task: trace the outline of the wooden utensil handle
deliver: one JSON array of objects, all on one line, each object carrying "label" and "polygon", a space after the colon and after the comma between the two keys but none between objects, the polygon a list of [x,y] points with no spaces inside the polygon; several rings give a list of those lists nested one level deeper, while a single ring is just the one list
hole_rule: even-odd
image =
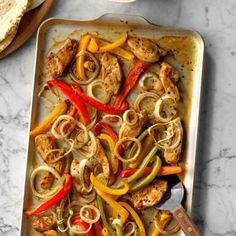
[{"label": "wooden utensil handle", "polygon": [[178,223],[181,228],[185,234],[187,236],[202,236],[202,235],[195,224],[193,222],[189,216],[187,214],[184,208],[181,205],[173,211],[172,212],[175,219]]}]

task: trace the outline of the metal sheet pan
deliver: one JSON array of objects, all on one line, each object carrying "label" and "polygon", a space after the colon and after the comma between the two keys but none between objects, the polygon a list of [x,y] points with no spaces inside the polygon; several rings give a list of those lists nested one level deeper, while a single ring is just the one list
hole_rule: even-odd
[{"label": "metal sheet pan", "polygon": [[[86,32],[91,32],[99,35],[111,40],[119,34],[127,31],[131,34],[152,39],[158,42],[159,46],[173,50],[176,56],[165,59],[175,65],[181,74],[181,88],[184,92],[183,107],[182,115],[184,122],[186,133],[186,145],[183,160],[185,169],[185,173],[182,177],[186,190],[186,198],[184,204],[189,214],[191,214],[192,199],[193,195],[194,174],[196,153],[198,125],[199,110],[201,90],[202,70],[203,63],[204,45],[203,41],[200,35],[196,31],[167,27],[162,27],[151,23],[139,16],[135,16],[115,14],[106,14],[96,19],[88,20],[71,20],[52,18],[43,22],[38,31],[35,63],[34,80],[29,129],[44,116],[46,111],[42,109],[37,95],[42,84],[45,79],[44,76],[45,67],[44,62],[51,45],[56,42],[62,41],[69,36],[79,39],[80,35]],[[29,182],[30,174],[35,163],[35,152],[33,140],[29,138],[26,166],[25,185],[25,190],[23,204],[23,209],[28,209],[32,207],[34,203],[31,197]],[[30,220],[25,217],[22,209],[22,221],[20,235],[38,235],[32,232]],[[177,235],[184,235],[181,232]]]}]

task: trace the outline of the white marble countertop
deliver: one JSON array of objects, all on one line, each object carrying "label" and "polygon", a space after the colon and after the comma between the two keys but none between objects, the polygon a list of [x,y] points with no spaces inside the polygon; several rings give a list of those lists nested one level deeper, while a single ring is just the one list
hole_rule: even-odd
[{"label": "white marble countertop", "polygon": [[[193,28],[201,33],[205,41],[205,70],[203,80],[203,87],[200,123],[200,130],[197,160],[197,168],[193,215],[196,222],[207,236],[236,236],[236,143],[236,127],[235,123],[236,113],[236,19],[236,0],[223,0],[138,0],[134,3],[128,4],[113,3],[106,0],[56,0],[54,5],[48,16],[57,16],[71,18],[89,18],[112,12],[142,15],[157,24]],[[20,221],[25,166],[27,132],[31,91],[32,87],[35,46],[35,35],[18,51],[0,62],[0,213],[0,235],[13,236],[18,234]]]}]

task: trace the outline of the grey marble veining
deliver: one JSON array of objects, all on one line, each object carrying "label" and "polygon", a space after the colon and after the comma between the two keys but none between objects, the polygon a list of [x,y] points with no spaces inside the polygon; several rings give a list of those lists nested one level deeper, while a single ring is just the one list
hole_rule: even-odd
[{"label": "grey marble veining", "polygon": [[[236,236],[236,127],[235,123],[236,117],[236,11],[236,0],[230,0],[138,0],[134,3],[126,4],[115,3],[104,0],[56,0],[54,5],[48,16],[57,16],[71,18],[89,18],[112,12],[142,15],[155,23],[162,25],[169,25],[181,27],[192,28],[200,32],[204,38],[206,47],[201,110],[199,140],[197,160],[197,168],[193,214],[196,222],[207,236]],[[18,51],[0,62],[0,214],[0,235],[13,236],[18,234],[20,221],[25,167],[25,157],[30,100],[32,87],[33,70],[35,47],[35,35]]]}]

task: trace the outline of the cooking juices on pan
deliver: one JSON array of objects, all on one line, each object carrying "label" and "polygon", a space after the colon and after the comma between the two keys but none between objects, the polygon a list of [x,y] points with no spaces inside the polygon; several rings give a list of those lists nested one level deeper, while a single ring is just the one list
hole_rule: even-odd
[{"label": "cooking juices on pan", "polygon": [[[25,210],[24,215],[31,219],[33,229],[43,235],[149,235],[172,234],[179,230],[179,226],[172,222],[172,216],[169,212],[157,210],[155,206],[164,198],[168,188],[168,182],[164,176],[183,173],[180,163],[183,144],[183,122],[179,113],[180,101],[183,97],[179,89],[180,74],[175,66],[165,61],[169,54],[168,48],[163,48],[150,39],[122,34],[117,40],[112,42],[88,32],[78,40],[68,37],[60,49],[48,54],[46,62],[47,74],[47,79],[39,95],[51,105],[51,110],[44,119],[31,130],[30,135],[35,143],[37,155],[37,165],[33,168],[30,178],[31,195],[37,200],[35,206]],[[147,210],[152,213],[148,217],[149,221],[144,217]],[[54,96],[54,104],[48,101]]]}]

